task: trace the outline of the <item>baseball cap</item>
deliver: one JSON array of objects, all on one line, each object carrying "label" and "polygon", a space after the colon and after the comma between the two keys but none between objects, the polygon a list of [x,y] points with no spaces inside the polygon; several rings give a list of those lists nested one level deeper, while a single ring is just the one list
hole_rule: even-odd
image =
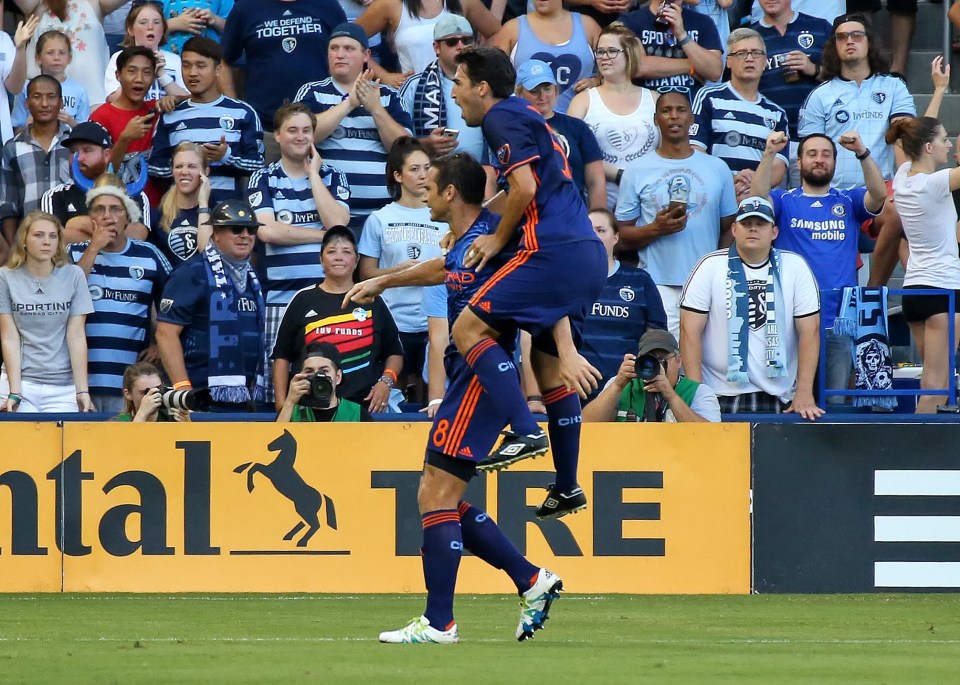
[{"label": "baseball cap", "polygon": [[770,223],[775,223],[775,213],[772,205],[767,199],[757,196],[744,198],[739,204],[736,219],[739,222],[749,217],[758,217]]},{"label": "baseball cap", "polygon": [[106,148],[113,148],[113,142],[109,132],[99,123],[92,121],[86,121],[75,126],[65,139],[62,140],[61,144],[66,147],[73,143],[82,142],[88,142]]},{"label": "baseball cap", "polygon": [[325,249],[330,242],[337,238],[345,239],[355,247],[357,246],[357,241],[356,236],[352,230],[346,226],[340,225],[334,225],[325,231],[321,243],[321,250]]},{"label": "baseball cap", "polygon": [[301,352],[300,359],[301,364],[311,357],[323,357],[330,360],[338,370],[342,365],[342,357],[337,347],[331,343],[323,342],[315,342],[306,345]]},{"label": "baseball cap", "polygon": [[517,73],[517,83],[527,90],[532,90],[538,86],[547,83],[556,85],[557,83],[551,68],[547,63],[540,60],[532,59],[524,62],[520,67]]},{"label": "baseball cap", "polygon": [[473,36],[474,32],[472,27],[465,17],[451,13],[443,16],[434,26],[433,37],[435,41],[454,36]]},{"label": "baseball cap", "polygon": [[656,350],[663,350],[672,353],[679,353],[679,347],[675,337],[669,331],[658,329],[648,330],[640,339],[637,355],[640,356],[651,353]]},{"label": "baseball cap", "polygon": [[368,49],[368,39],[365,30],[358,25],[350,22],[343,22],[334,28],[330,35],[330,40],[340,37],[349,37],[359,42],[364,50]]}]

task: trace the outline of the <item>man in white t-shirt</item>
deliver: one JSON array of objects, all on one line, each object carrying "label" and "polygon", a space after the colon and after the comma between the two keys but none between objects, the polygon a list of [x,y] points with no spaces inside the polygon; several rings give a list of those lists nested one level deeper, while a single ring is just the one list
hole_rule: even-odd
[{"label": "man in white t-shirt", "polygon": [[819,295],[815,278],[803,258],[792,252],[778,250],[771,246],[778,233],[773,206],[764,198],[753,196],[741,201],[733,228],[734,244],[730,249],[716,251],[702,258],[689,277],[681,297],[681,351],[687,376],[712,388],[718,396],[722,413],[794,412],[811,421],[825,413],[814,402],[813,387],[819,352]]}]

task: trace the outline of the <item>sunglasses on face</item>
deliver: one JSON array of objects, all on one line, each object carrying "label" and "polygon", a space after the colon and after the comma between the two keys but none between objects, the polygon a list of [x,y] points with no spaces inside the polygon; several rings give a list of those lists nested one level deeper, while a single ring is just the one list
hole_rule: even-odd
[{"label": "sunglasses on face", "polygon": [[837,32],[835,35],[836,42],[840,43],[844,43],[848,41],[848,39],[856,43],[862,42],[867,36],[866,32],[861,30],[854,30],[856,31],[844,32]]},{"label": "sunglasses on face", "polygon": [[450,48],[456,47],[461,43],[465,46],[470,46],[474,44],[474,38],[471,36],[455,36],[440,40],[443,44]]},{"label": "sunglasses on face", "polygon": [[660,86],[656,89],[659,94],[664,94],[674,92],[679,93],[685,95],[689,97],[690,91],[689,87],[683,86],[678,86],[670,85],[668,86]]},{"label": "sunglasses on face", "polygon": [[255,226],[229,225],[223,227],[227,229],[234,235],[239,236],[245,231],[249,232],[250,236],[255,236],[259,227]]}]

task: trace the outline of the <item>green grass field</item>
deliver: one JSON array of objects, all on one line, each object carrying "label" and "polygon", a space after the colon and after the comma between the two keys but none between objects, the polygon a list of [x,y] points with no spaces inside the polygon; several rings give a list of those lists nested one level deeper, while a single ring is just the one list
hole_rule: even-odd
[{"label": "green grass field", "polygon": [[459,596],[456,606],[461,645],[379,645],[377,632],[398,627],[423,609],[421,595],[328,596],[324,595],[0,595],[0,683],[416,683],[424,685],[499,683],[528,683],[532,685],[615,683],[845,683],[960,683],[960,595],[736,596],[565,596],[555,604],[547,629],[522,645],[513,639],[517,618],[516,598],[504,596]]}]

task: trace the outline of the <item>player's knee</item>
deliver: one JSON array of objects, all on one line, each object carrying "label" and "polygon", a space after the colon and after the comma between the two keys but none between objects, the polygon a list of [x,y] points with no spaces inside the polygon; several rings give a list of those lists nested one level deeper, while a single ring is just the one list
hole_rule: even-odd
[{"label": "player's knee", "polygon": [[[452,332],[454,343],[460,353],[464,355],[475,345],[482,339],[483,325],[476,317],[466,317],[461,315],[456,321],[453,327]],[[480,326],[476,326],[475,323],[480,323]]]}]

